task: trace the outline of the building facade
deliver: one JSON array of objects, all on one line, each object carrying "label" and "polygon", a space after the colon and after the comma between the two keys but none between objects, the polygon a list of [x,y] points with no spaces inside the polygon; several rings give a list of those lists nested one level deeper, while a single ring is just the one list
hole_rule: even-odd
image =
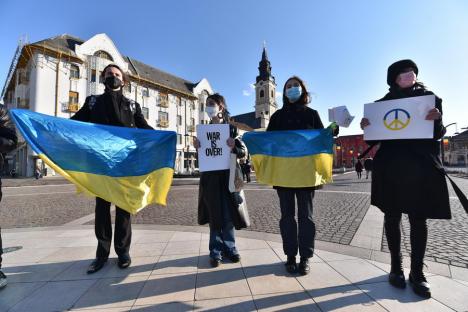
[{"label": "building facade", "polygon": [[442,158],[444,162],[444,165],[450,166],[463,167],[468,167],[468,130],[451,137],[445,137],[442,141]]},{"label": "building facade", "polygon": [[[130,82],[124,87],[124,95],[140,104],[144,115],[149,125],[158,130],[171,130],[177,132],[177,151],[175,172],[179,174],[190,174],[197,169],[196,153],[193,142],[197,124],[208,123],[209,119],[204,111],[206,99],[213,91],[207,79],[202,79],[198,82],[191,82],[158,69],[127,56],[122,55],[107,34],[98,34],[85,41],[69,35],[62,35],[19,47],[13,61],[3,90],[1,99],[7,108],[21,108],[58,117],[70,118],[84,103],[87,96],[102,94],[105,86],[100,81],[101,73],[105,66],[112,63],[116,64],[129,74]],[[15,167],[18,175],[31,177],[37,169],[45,167],[27,145],[21,142],[15,154],[9,161],[8,166]],[[46,168],[47,174],[55,174],[50,168]]]},{"label": "building facade", "polygon": [[[340,168],[345,167],[352,168],[356,163],[358,158],[368,147],[363,138],[362,134],[357,135],[341,136],[335,139],[334,150],[334,168]],[[378,147],[373,147],[367,154],[364,158],[373,158]]]}]

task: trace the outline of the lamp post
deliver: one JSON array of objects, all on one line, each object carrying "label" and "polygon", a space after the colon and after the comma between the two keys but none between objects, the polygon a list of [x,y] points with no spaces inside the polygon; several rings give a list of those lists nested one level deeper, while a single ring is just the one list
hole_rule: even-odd
[{"label": "lamp post", "polygon": [[[444,136],[441,141],[441,147],[440,145],[441,151],[441,159],[443,166],[446,163],[444,157],[445,159],[445,146],[446,144],[448,148],[449,146],[449,137],[445,138],[447,137]],[[455,122],[453,123],[451,123],[445,126],[446,130],[449,126],[455,125],[456,127],[456,132],[458,132],[458,130],[457,123]]]}]

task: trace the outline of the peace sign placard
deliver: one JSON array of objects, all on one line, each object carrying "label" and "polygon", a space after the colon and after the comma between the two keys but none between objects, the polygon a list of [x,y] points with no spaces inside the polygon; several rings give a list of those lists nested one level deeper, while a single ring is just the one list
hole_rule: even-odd
[{"label": "peace sign placard", "polygon": [[428,96],[413,97],[372,103],[364,105],[364,117],[370,120],[370,125],[364,129],[364,140],[381,140],[404,139],[412,139],[433,138],[434,121],[425,120],[426,115],[431,109],[435,107],[435,95],[426,95]]}]

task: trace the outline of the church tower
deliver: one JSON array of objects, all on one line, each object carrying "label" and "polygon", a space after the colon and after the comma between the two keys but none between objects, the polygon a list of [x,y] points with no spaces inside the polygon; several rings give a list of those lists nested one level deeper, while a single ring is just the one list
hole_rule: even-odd
[{"label": "church tower", "polygon": [[276,85],[274,76],[272,76],[271,71],[271,66],[267,54],[266,46],[264,45],[262,54],[262,58],[259,64],[259,74],[256,78],[255,89],[256,93],[255,108],[255,117],[261,119],[261,128],[267,128],[271,115],[277,110],[276,97]]}]

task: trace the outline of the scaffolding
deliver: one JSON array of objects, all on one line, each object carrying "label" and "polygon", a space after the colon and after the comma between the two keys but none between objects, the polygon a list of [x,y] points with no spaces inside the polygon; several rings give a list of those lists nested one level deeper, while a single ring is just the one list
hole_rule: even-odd
[{"label": "scaffolding", "polygon": [[28,44],[28,41],[26,36],[25,36],[21,38],[20,39],[11,64],[8,73],[0,98],[3,102],[4,97],[6,94],[9,84],[11,81],[14,75],[16,68],[17,65],[21,56],[22,50],[24,46]]}]

